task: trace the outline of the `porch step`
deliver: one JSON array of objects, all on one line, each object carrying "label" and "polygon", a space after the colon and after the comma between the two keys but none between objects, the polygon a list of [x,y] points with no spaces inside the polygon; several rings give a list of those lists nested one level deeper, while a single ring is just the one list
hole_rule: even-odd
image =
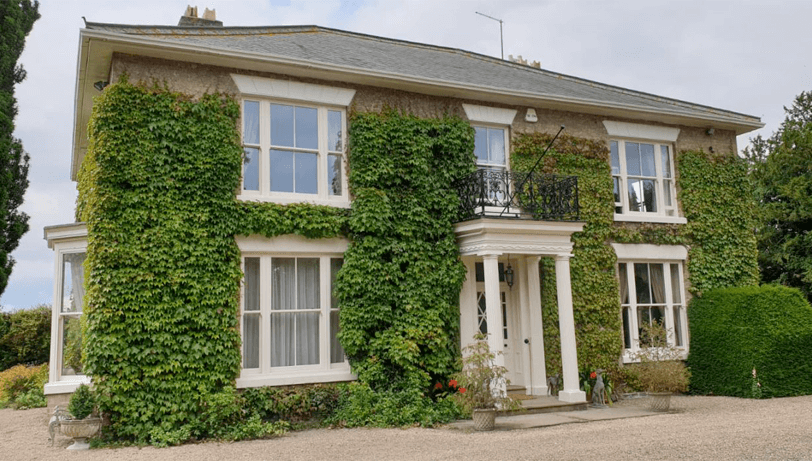
[{"label": "porch step", "polygon": [[[557,397],[549,396],[526,396],[532,398],[526,399],[521,399],[519,402],[522,408],[518,410],[502,410],[498,412],[498,416],[508,416],[526,414],[533,414],[559,412],[579,411],[588,410],[588,402],[572,403],[559,401]],[[510,395],[510,388],[507,393]]]}]

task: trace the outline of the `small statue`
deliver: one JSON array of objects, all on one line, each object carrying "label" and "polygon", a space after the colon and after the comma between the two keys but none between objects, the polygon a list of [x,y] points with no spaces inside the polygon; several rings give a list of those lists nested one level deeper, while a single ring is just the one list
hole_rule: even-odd
[{"label": "small statue", "polygon": [[561,381],[561,377],[560,373],[555,374],[557,375],[547,376],[548,395],[558,396]]},{"label": "small statue", "polygon": [[601,408],[606,407],[605,398],[604,399],[605,387],[604,382],[602,377],[603,369],[598,369],[595,371],[596,377],[596,382],[592,390],[592,406]]},{"label": "small statue", "polygon": [[55,432],[59,430],[61,421],[65,420],[69,418],[69,412],[65,409],[59,407],[61,406],[56,406],[54,410],[53,415],[50,419],[49,424],[49,442],[50,446],[54,446]]}]

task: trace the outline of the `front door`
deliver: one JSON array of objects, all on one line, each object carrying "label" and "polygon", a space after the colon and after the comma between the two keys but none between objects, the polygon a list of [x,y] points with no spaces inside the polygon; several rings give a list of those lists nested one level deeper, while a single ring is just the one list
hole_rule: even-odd
[{"label": "front door", "polygon": [[477,283],[477,316],[478,332],[499,334],[503,341],[503,354],[505,366],[508,372],[507,376],[510,381],[511,385],[524,385],[521,370],[521,348],[518,342],[520,333],[518,321],[518,310],[515,306],[511,292],[506,283],[500,283],[500,306],[502,313],[502,324],[498,331],[492,331],[486,316],[486,307],[484,283]]}]

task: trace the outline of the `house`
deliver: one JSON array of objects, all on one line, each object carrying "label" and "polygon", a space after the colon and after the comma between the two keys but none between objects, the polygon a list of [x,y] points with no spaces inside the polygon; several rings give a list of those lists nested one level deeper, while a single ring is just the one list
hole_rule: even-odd
[{"label": "house", "polygon": [[[180,26],[139,26],[87,22],[80,35],[71,178],[76,181],[88,149],[88,126],[96,95],[125,74],[130,81],[156,82],[195,98],[217,91],[240,100],[242,145],[245,159],[237,200],[284,204],[305,203],[348,209],[354,199],[348,181],[348,118],[351,112],[376,112],[388,107],[427,118],[451,114],[466,119],[475,130],[474,152],[478,169],[460,188],[462,211],[454,229],[467,277],[459,294],[459,346],[467,344],[477,331],[489,331],[490,348],[504,353],[497,359],[508,368],[511,381],[533,395],[546,395],[548,370],[561,371],[564,384],[557,398],[572,403],[586,400],[579,384],[579,335],[593,334],[619,353],[608,360],[629,362],[640,345],[640,323],[663,320],[675,346],[688,350],[689,338],[686,309],[691,287],[703,284],[688,273],[688,261],[710,257],[683,236],[689,222],[680,175],[679,152],[703,152],[715,158],[736,157],[736,136],[764,126],[757,117],[621,88],[460,50],[310,26],[232,27],[189,13]],[[241,370],[235,384],[239,388],[353,380],[354,375],[336,338],[338,306],[331,294],[333,280],[350,242],[347,237],[310,239],[295,235],[236,237],[244,277],[240,296]],[[50,376],[45,391],[51,407],[89,378],[83,375],[79,321],[83,308],[88,226],[81,222],[45,228],[45,238],[56,256]],[[609,224],[594,222],[583,206],[588,199],[579,172],[553,178],[511,169],[520,138],[536,134],[555,135],[563,124],[570,139],[588,140],[599,150],[600,184],[614,184],[614,200],[601,204]],[[592,288],[573,285],[571,261],[579,258],[574,241],[593,224],[609,229],[593,248],[611,267],[593,270],[609,277],[611,328],[583,323],[591,314],[573,309]],[[548,329],[542,314],[549,300],[558,324]]]}]

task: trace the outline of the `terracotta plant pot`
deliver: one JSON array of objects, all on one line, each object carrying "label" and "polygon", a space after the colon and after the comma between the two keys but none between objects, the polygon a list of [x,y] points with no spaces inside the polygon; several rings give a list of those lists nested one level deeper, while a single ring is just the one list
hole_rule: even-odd
[{"label": "terracotta plant pot", "polygon": [[85,450],[89,449],[89,445],[86,440],[99,432],[102,422],[100,418],[94,417],[89,417],[82,420],[64,420],[60,422],[60,429],[63,434],[74,439],[74,443],[67,448],[69,450]]},{"label": "terracotta plant pot", "polygon": [[494,429],[495,425],[496,409],[492,408],[490,409],[474,409],[472,415],[475,431],[490,431]]},{"label": "terracotta plant pot", "polygon": [[671,392],[648,392],[647,394],[650,399],[650,409],[654,411],[658,411],[663,412],[668,411],[670,407],[670,398],[672,394]]}]

